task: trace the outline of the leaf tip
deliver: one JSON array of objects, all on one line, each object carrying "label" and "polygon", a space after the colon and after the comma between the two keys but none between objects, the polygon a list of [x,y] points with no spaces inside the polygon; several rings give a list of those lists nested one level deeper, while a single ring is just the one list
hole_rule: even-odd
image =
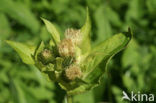
[{"label": "leaf tip", "polygon": [[9,40],[5,40],[6,43],[8,44],[10,41]]},{"label": "leaf tip", "polygon": [[3,41],[9,45],[11,45],[12,41],[8,40]]},{"label": "leaf tip", "polygon": [[45,18],[41,17],[40,18],[45,24],[47,20]]}]

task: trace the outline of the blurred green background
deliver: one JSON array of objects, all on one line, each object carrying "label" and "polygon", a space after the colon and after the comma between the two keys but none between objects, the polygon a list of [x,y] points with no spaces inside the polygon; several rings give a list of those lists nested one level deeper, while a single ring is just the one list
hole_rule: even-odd
[{"label": "blurred green background", "polygon": [[21,42],[25,42],[29,44],[37,45],[41,40],[48,41],[50,37],[43,23],[39,17],[43,17],[53,22],[58,28],[62,34],[66,28],[74,27],[75,28],[80,28],[83,24],[85,20],[86,8],[88,5],[92,22],[92,44],[95,45],[100,42],[108,38],[116,33],[127,31],[127,27],[131,27],[134,35],[133,39],[125,50],[117,54],[113,58],[109,63],[107,71],[101,80],[101,83],[99,87],[97,87],[91,91],[78,95],[74,97],[74,103],[97,103],[104,102],[117,103],[121,103],[122,91],[124,91],[127,93],[131,93],[131,91],[145,93],[149,94],[151,93],[156,95],[156,0],[0,0],[0,103],[62,103],[64,99],[65,93],[56,83],[52,83],[47,81],[34,66],[29,66],[24,64],[19,57],[16,52],[3,41],[8,40],[12,40]]}]

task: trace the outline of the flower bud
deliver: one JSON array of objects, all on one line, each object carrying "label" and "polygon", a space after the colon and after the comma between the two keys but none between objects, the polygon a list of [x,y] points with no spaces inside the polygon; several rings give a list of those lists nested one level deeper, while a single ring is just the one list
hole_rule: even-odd
[{"label": "flower bud", "polygon": [[80,34],[80,30],[77,30],[75,29],[70,28],[65,31],[65,36],[67,39],[71,39],[73,43],[77,45],[80,44],[81,40],[82,39]]},{"label": "flower bud", "polygon": [[75,80],[76,78],[80,78],[82,74],[81,69],[80,70],[79,66],[75,65],[72,65],[68,67],[65,71],[65,76],[66,76],[68,80]]},{"label": "flower bud", "polygon": [[45,49],[39,54],[38,59],[44,64],[46,64],[51,62],[54,61],[54,58],[51,51],[47,49]]},{"label": "flower bud", "polygon": [[75,46],[71,40],[72,39],[66,39],[62,40],[58,47],[59,54],[62,56],[68,57],[69,56],[74,56],[75,52]]}]

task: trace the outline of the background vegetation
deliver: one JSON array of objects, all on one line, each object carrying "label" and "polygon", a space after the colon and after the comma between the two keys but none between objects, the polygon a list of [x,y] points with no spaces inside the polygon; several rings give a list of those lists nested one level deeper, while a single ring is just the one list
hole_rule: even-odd
[{"label": "background vegetation", "polygon": [[48,41],[50,36],[47,32],[43,23],[39,17],[43,17],[55,23],[59,30],[63,33],[65,29],[71,27],[80,28],[83,24],[85,20],[85,9],[87,5],[90,11],[92,22],[92,44],[95,45],[100,42],[106,39],[114,34],[120,32],[127,31],[128,26],[132,28],[134,34],[134,38],[126,49],[115,56],[109,63],[107,71],[101,81],[102,82],[99,87],[96,88],[91,91],[78,95],[74,97],[74,103],[93,103],[104,102],[121,103],[122,91],[126,91],[128,94],[132,91],[144,93],[152,93],[156,95],[156,0],[0,0],[0,103],[59,103],[63,102],[65,92],[59,88],[57,84],[46,81],[35,67],[23,64],[21,60],[14,50],[7,45],[3,40],[12,40],[16,41],[25,42],[37,45],[41,40]]}]

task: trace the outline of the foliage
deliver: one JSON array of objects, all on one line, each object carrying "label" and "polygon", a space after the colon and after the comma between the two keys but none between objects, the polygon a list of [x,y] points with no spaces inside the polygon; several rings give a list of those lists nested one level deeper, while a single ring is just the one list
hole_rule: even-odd
[{"label": "foliage", "polygon": [[[50,44],[45,45],[42,41],[39,46],[34,46],[32,47],[22,43],[20,43],[13,41],[6,41],[19,55],[25,64],[34,64],[43,74],[47,75],[48,79],[49,80],[58,82],[61,88],[65,90],[69,96],[81,93],[90,90],[94,87],[98,85],[101,77],[104,73],[109,60],[111,59],[111,57],[127,46],[132,37],[132,33],[129,27],[128,32],[122,33],[117,34],[99,44],[91,49],[90,39],[91,25],[88,8],[87,7],[86,21],[84,25],[80,30],[78,30],[70,28],[65,31],[65,38],[62,40],[60,40],[60,35],[55,26],[49,21],[45,19],[41,19],[43,20],[45,24],[47,29],[52,36],[52,39],[50,40]],[[98,66],[102,61],[103,68],[98,68]]]},{"label": "foliage", "polygon": [[[114,57],[109,63],[107,72],[101,80],[102,81],[99,87],[97,87],[91,91],[74,97],[74,101],[77,103],[87,103],[84,101],[98,102],[105,101],[121,103],[121,98],[123,90],[127,92],[134,91],[139,91],[143,93],[156,93],[155,85],[156,75],[155,67],[156,59],[156,37],[155,35],[156,31],[155,10],[156,4],[155,0],[128,0],[130,1],[122,0],[79,0],[75,1],[71,0],[6,0],[0,0],[0,60],[0,103],[25,103],[35,102],[40,103],[60,103],[63,101],[65,93],[59,89],[58,85],[48,82],[44,79],[42,79],[41,74],[35,67],[22,64],[19,58],[13,50],[6,45],[5,40],[10,40],[22,42],[26,42],[29,46],[38,44],[41,40],[48,41],[50,37],[44,25],[39,17],[45,18],[53,22],[54,25],[56,25],[57,30],[61,31],[60,34],[62,34],[67,27],[73,27],[78,28],[82,26],[84,22],[85,14],[85,7],[88,6],[91,12],[90,12],[92,24],[91,40],[93,45],[96,45],[102,41],[106,40],[109,37],[118,32],[125,31],[127,30],[128,26],[130,26],[134,32],[134,40],[130,44],[127,49],[121,52]],[[103,68],[102,62],[99,68]],[[59,37],[63,39],[63,34]],[[88,98],[85,98],[87,94]]]}]

